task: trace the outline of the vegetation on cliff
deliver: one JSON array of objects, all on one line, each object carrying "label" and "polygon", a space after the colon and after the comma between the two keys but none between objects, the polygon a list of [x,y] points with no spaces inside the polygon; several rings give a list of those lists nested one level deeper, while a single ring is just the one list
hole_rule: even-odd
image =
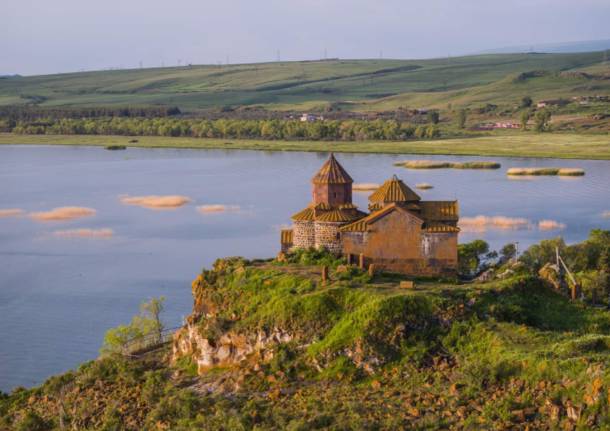
[{"label": "vegetation on cliff", "polygon": [[[516,263],[511,246],[494,255],[481,242],[461,248],[461,258],[470,260],[461,266],[471,277],[484,273],[488,281],[461,283],[454,280],[415,280],[415,289],[399,288],[400,276],[391,274],[370,275],[323,252],[303,251],[278,261],[247,261],[241,258],[219,259],[211,270],[205,270],[193,283],[194,308],[185,325],[175,336],[171,348],[132,359],[112,354],[83,365],[80,369],[51,379],[37,389],[19,389],[0,398],[0,429],[327,429],[607,429],[610,425],[610,311],[593,304],[594,298],[585,294],[585,301],[570,301],[567,295],[537,274],[553,257],[555,245],[580,281],[596,272],[597,299],[608,295],[609,231],[594,231],[586,242],[569,247],[557,238],[529,248]],[[329,280],[321,280],[320,266],[329,267]]]}]

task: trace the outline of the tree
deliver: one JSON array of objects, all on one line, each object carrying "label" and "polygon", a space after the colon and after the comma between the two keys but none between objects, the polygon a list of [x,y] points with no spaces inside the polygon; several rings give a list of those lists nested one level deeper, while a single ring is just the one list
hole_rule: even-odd
[{"label": "tree", "polygon": [[500,261],[504,263],[505,262],[507,262],[516,257],[517,251],[517,249],[515,243],[508,243],[501,248],[500,253]]},{"label": "tree", "polygon": [[466,124],[467,118],[467,111],[464,109],[460,109],[457,114],[457,119],[456,119],[458,127],[461,129],[464,129]]},{"label": "tree", "polygon": [[550,121],[551,117],[551,112],[547,109],[544,109],[537,111],[534,117],[535,127],[536,132],[543,132],[548,130],[548,125]]},{"label": "tree", "polygon": [[147,333],[156,333],[160,341],[161,339],[164,326],[161,320],[160,316],[164,309],[164,305],[165,297],[162,296],[158,298],[152,298],[149,302],[145,302],[140,305],[140,313],[138,317],[142,321],[142,326]]},{"label": "tree", "polygon": [[430,125],[426,127],[425,137],[430,139],[435,138],[440,136],[440,131],[437,127],[433,125]]},{"label": "tree", "polygon": [[114,328],[109,329],[105,334],[103,344],[100,350],[101,355],[106,355],[116,353],[121,353],[129,343],[136,342],[143,339],[148,336],[153,335],[160,341],[164,327],[160,317],[164,308],[163,304],[166,299],[162,296],[158,298],[153,298],[149,301],[141,304],[139,314],[133,317],[129,325],[120,325]]},{"label": "tree", "polygon": [[440,120],[440,116],[438,111],[429,111],[427,115],[428,121],[432,123],[433,124],[438,124]]},{"label": "tree", "polygon": [[478,272],[481,262],[481,258],[489,252],[489,244],[482,240],[475,240],[469,243],[458,245],[458,270],[461,276],[472,277]]},{"label": "tree", "polygon": [[522,130],[527,130],[527,125],[529,121],[531,114],[529,110],[524,110],[521,114],[520,118],[520,122]]},{"label": "tree", "polygon": [[531,107],[533,102],[530,96],[525,96],[521,99],[520,106],[522,108],[527,108]]},{"label": "tree", "polygon": [[536,273],[547,263],[554,263],[556,259],[556,248],[558,248],[561,255],[564,256],[564,252],[566,249],[566,245],[562,238],[551,239],[543,240],[539,243],[531,246],[519,257],[519,261],[523,263],[529,271],[531,273]]}]

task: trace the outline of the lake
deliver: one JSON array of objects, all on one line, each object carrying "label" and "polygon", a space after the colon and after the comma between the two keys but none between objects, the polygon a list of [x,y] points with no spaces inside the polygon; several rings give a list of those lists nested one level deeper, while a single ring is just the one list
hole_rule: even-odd
[{"label": "lake", "polygon": [[[0,390],[7,391],[18,385],[33,386],[49,376],[76,367],[79,363],[96,357],[106,329],[129,321],[142,301],[163,295],[167,298],[165,317],[168,326],[177,326],[192,308],[190,281],[218,257],[240,255],[247,257],[273,257],[279,249],[279,230],[290,222],[290,215],[308,205],[310,194],[309,180],[328,155],[320,153],[163,149],[131,149],[112,152],[99,147],[0,146],[0,209],[23,209],[23,215],[0,217]],[[562,235],[568,243],[583,240],[593,228],[610,229],[610,219],[602,215],[610,209],[610,161],[595,161],[475,157],[338,154],[337,158],[357,182],[380,183],[396,174],[412,187],[424,181],[435,186],[430,190],[416,190],[424,200],[459,199],[462,217],[501,216],[526,219],[529,223],[519,229],[504,229],[499,226],[478,226],[460,234],[461,242],[483,237],[496,249],[507,243],[517,241],[521,250],[542,239]],[[502,163],[502,169],[488,171],[466,170],[409,170],[392,165],[399,160],[423,158],[464,161],[494,160]],[[550,177],[507,179],[506,168],[536,166],[580,167],[586,170],[586,176],[571,178]],[[173,210],[153,210],[120,202],[123,195],[185,195],[192,202]],[[64,206],[88,207],[97,210],[94,216],[62,221],[36,221],[27,214]],[[84,237],[72,229],[112,229],[112,236]],[[203,214],[195,208],[200,205],[226,205],[231,211]],[[559,229],[541,230],[537,223],[549,219],[566,226]],[[368,193],[354,193],[355,203],[365,210]]]}]

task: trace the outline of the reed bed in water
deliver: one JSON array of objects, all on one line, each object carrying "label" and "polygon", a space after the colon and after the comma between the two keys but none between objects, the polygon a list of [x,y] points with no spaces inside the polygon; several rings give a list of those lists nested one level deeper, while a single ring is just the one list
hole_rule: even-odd
[{"label": "reed bed in water", "polygon": [[442,168],[451,169],[498,169],[502,166],[500,163],[489,161],[461,162],[442,161],[430,160],[411,160],[407,161],[403,161],[394,163],[395,166],[399,166],[411,169],[444,169]]},{"label": "reed bed in water", "polygon": [[516,176],[540,176],[544,175],[551,176],[581,176],[585,175],[585,170],[578,168],[558,168],[550,167],[548,168],[511,168],[507,170],[507,175]]}]

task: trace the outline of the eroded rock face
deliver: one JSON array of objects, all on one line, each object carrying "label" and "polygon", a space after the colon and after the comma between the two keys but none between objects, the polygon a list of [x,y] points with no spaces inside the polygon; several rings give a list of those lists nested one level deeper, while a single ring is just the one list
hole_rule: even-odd
[{"label": "eroded rock face", "polygon": [[255,334],[247,335],[231,332],[223,333],[217,340],[211,340],[202,334],[202,326],[189,324],[177,332],[174,336],[172,351],[172,363],[188,355],[197,365],[198,373],[203,373],[211,367],[237,364],[249,358],[256,357],[263,361],[272,359],[275,346],[282,343],[288,343],[294,339],[293,335],[280,329],[275,329],[271,332],[259,331]]},{"label": "eroded rock face", "polygon": [[220,323],[222,319],[218,319],[219,309],[218,299],[214,294],[214,284],[218,282],[218,278],[228,272],[238,274],[244,271],[243,266],[239,266],[239,260],[231,259],[227,260],[218,260],[214,265],[214,269],[198,276],[192,283],[192,293],[194,301],[193,310],[186,320],[186,325],[174,334],[172,349],[171,362],[175,363],[182,358],[189,357],[195,363],[200,374],[212,367],[237,364],[251,357],[266,361],[272,358],[275,346],[292,341],[296,337],[286,331],[276,328],[270,331],[258,331],[250,333],[239,333],[230,329],[223,329]]}]

